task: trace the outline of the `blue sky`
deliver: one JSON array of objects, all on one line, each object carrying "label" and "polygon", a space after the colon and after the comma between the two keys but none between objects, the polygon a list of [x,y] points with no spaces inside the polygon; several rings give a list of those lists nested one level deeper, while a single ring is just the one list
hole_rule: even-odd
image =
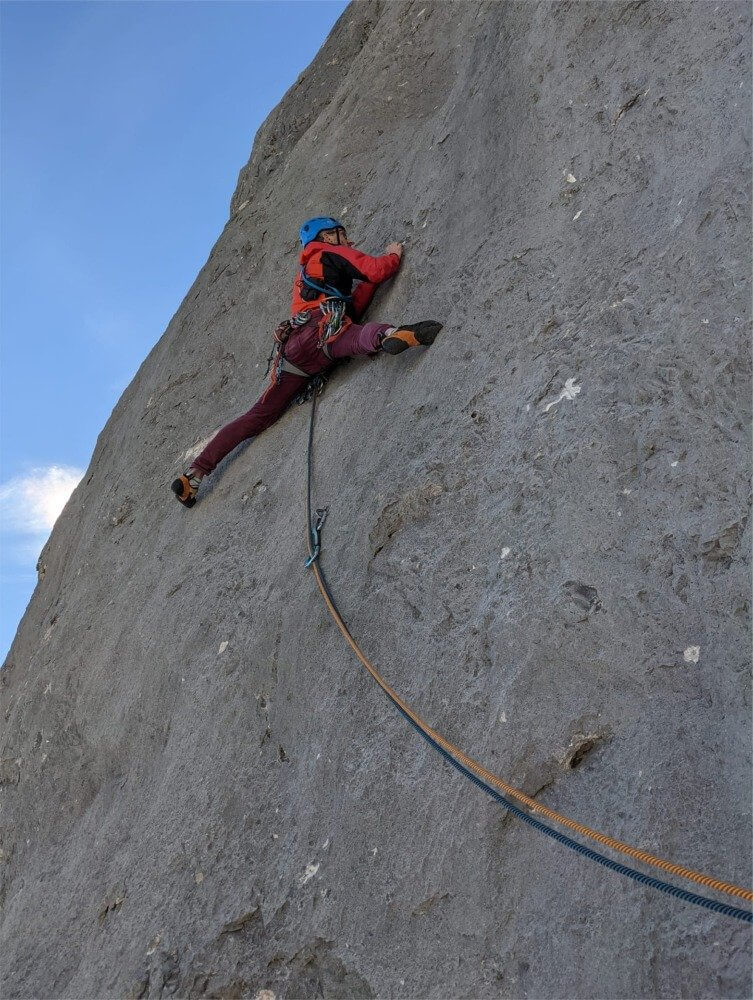
[{"label": "blue sky", "polygon": [[0,6],[1,79],[0,84],[0,333],[2,341],[0,395],[0,656],[4,657],[36,582],[35,561],[57,513],[90,460],[97,434],[148,351],[159,338],[223,228],[239,169],[247,161],[257,128],[316,53],[346,4],[343,0],[209,2],[3,2]]}]

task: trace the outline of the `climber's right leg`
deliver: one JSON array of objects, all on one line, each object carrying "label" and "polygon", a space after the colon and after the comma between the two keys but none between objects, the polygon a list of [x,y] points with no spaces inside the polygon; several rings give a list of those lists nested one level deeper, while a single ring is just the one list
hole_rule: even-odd
[{"label": "climber's right leg", "polygon": [[243,441],[250,437],[257,436],[279,418],[292,400],[300,392],[307,380],[303,377],[288,373],[282,373],[278,382],[271,383],[259,399],[249,411],[223,427],[193,461],[188,471],[174,481],[171,487],[177,498],[186,506],[194,505],[199,482],[204,476],[210,474],[220,462]]}]

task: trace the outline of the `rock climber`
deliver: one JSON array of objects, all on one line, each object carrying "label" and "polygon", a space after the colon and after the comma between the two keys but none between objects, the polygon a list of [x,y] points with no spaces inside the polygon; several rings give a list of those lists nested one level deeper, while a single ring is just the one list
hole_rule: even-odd
[{"label": "rock climber", "polygon": [[258,435],[280,417],[288,405],[302,390],[312,376],[325,372],[342,358],[383,353],[396,355],[411,347],[432,345],[442,326],[439,322],[427,321],[397,326],[371,322],[359,324],[379,284],[393,276],[400,266],[403,248],[399,241],[388,244],[382,256],[371,256],[354,248],[341,222],[331,217],[315,217],[302,224],[299,235],[301,246],[299,269],[293,287],[291,318],[277,327],[269,382],[261,396],[250,410],[222,428],[197,457],[187,471],[174,480],[171,487],[178,500],[186,507],[194,506],[200,481],[213,471],[220,461],[247,438]]}]

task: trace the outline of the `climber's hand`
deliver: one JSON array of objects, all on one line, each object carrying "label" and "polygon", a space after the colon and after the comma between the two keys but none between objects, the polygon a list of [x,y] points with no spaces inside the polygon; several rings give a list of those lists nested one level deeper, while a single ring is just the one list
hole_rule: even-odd
[{"label": "climber's hand", "polygon": [[402,243],[398,242],[393,242],[388,244],[385,251],[385,254],[396,254],[400,258],[402,258],[403,252],[403,247]]}]

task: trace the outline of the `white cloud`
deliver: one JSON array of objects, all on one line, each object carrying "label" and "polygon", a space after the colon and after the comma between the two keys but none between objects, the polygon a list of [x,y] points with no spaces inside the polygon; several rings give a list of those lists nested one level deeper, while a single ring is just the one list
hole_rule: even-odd
[{"label": "white cloud", "polygon": [[3,533],[12,533],[44,539],[49,533],[71,494],[82,478],[84,472],[76,468],[52,465],[47,467],[31,469],[27,474],[15,477],[0,487],[0,523]]}]

